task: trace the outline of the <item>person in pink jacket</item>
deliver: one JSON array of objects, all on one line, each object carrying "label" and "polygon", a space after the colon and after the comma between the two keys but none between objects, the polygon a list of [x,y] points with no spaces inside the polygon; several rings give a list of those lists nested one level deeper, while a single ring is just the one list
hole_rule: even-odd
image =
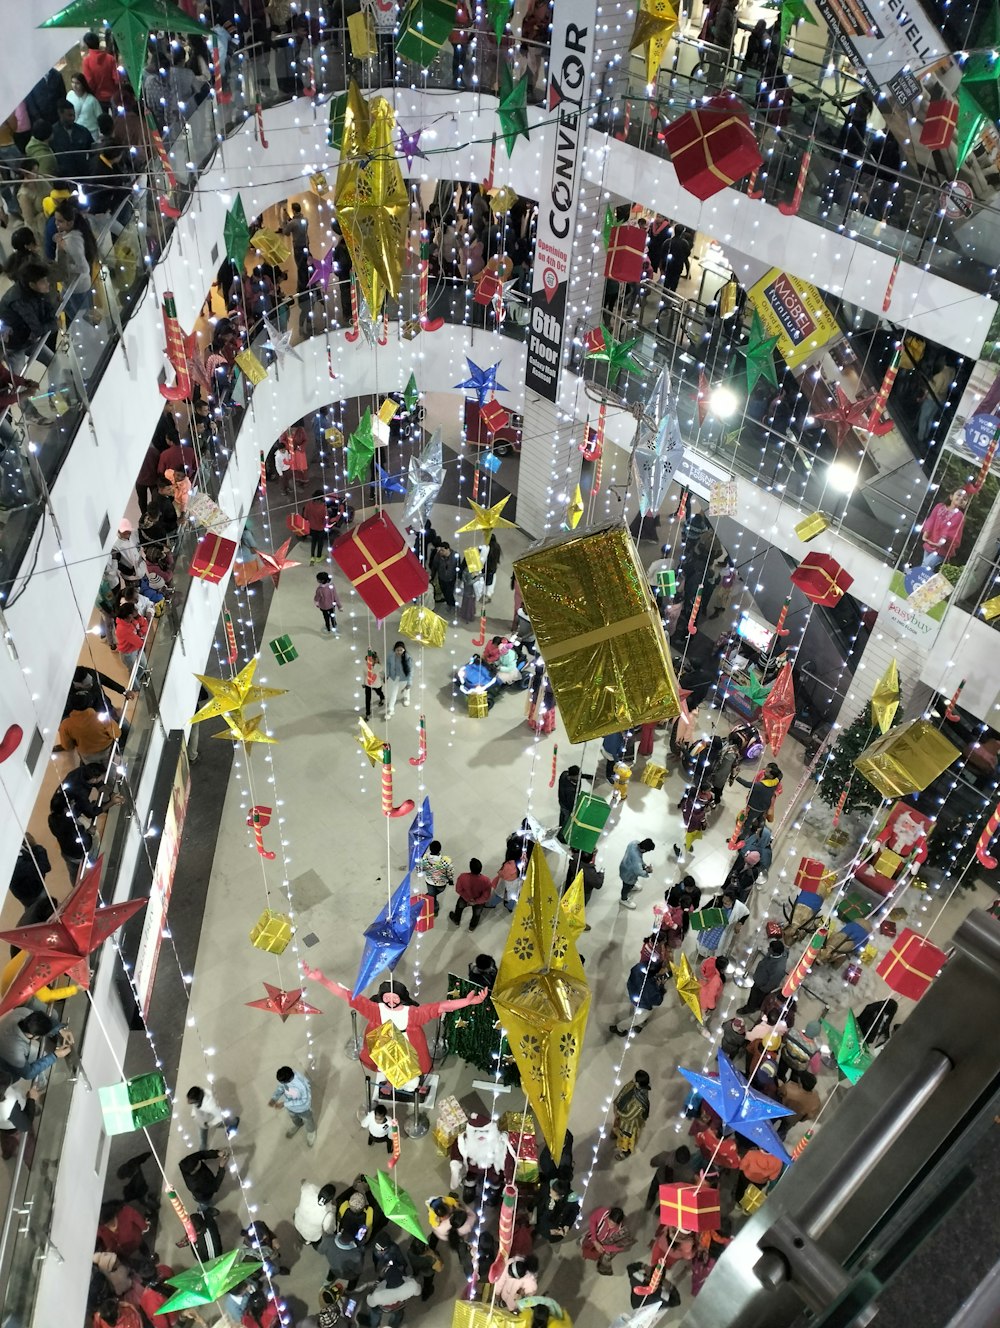
[{"label": "person in pink jacket", "polygon": [[538,1290],[537,1272],[538,1268],[538,1260],[533,1256],[508,1259],[503,1269],[494,1281],[496,1302],[512,1313],[517,1311],[519,1303],[523,1298],[536,1295]]},{"label": "person in pink jacket", "polygon": [[959,488],[952,493],[947,503],[939,503],[933,507],[921,530],[921,538],[924,550],[923,567],[933,569],[952,558],[960,545],[964,528],[965,512],[971,496],[967,489]]},{"label": "person in pink jacket", "polygon": [[703,1014],[707,1014],[715,1010],[722,993],[729,960],[723,957],[709,957],[700,965],[700,1003]]},{"label": "person in pink jacket", "polygon": [[338,635],[337,626],[336,611],[342,607],[334,584],[328,572],[321,572],[316,575],[317,586],[314,596],[314,603],[320,610],[323,616],[325,633],[329,635]]}]

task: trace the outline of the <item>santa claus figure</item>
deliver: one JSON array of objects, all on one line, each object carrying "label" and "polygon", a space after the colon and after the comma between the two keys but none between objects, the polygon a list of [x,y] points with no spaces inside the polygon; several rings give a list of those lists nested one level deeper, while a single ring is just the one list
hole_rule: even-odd
[{"label": "santa claus figure", "polygon": [[508,1153],[508,1137],[492,1119],[481,1113],[470,1116],[465,1130],[452,1145],[450,1156],[450,1187],[456,1191],[461,1184],[465,1202],[472,1202],[482,1183],[485,1202],[489,1203],[498,1199],[504,1176],[504,1168]]},{"label": "santa claus figure", "polygon": [[[432,1062],[423,1026],[443,1014],[482,1002],[489,994],[487,990],[481,989],[463,998],[422,1004],[413,1001],[405,985],[397,981],[383,982],[374,998],[352,996],[349,989],[325,976],[321,971],[303,965],[303,973],[309,979],[320,983],[355,1010],[366,1020],[366,1037],[363,1041],[360,1056],[361,1063],[378,1079],[385,1079],[370,1057],[367,1044],[367,1034],[375,1032],[384,1022],[391,1022],[408,1040],[416,1056],[421,1076],[430,1071]],[[419,1084],[419,1076],[398,1087],[400,1091],[413,1092]]]}]

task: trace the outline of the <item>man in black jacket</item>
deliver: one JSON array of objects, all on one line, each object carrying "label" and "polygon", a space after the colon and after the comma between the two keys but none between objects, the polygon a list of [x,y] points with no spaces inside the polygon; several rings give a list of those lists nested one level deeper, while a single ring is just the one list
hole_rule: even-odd
[{"label": "man in black jacket", "polygon": [[753,975],[753,983],[746,1002],[736,1013],[741,1015],[758,1011],[763,1003],[765,996],[781,986],[787,970],[788,952],[782,940],[775,938],[770,941],[767,954],[758,962]]},{"label": "man in black jacket", "polygon": [[[228,1150],[202,1150],[191,1153],[179,1161],[179,1170],[192,1196],[196,1201],[200,1211],[208,1215],[214,1215],[213,1201],[226,1176],[226,1166],[229,1156]],[[214,1170],[210,1163],[218,1163],[218,1169]]]},{"label": "man in black jacket", "polygon": [[8,355],[27,352],[39,342],[55,333],[57,325],[57,307],[50,295],[50,281],[48,268],[42,263],[29,262],[22,268],[18,281],[0,298],[0,320],[3,343]]},{"label": "man in black jacket", "polygon": [[58,121],[53,128],[50,145],[56,156],[59,173],[62,177],[77,182],[88,179],[92,173],[91,161],[95,142],[89,130],[77,123],[75,109],[67,99],[58,104]]}]

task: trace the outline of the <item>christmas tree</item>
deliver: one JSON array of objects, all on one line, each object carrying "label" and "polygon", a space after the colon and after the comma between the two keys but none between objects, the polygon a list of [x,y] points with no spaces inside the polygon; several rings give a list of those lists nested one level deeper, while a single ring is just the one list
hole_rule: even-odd
[{"label": "christmas tree", "polygon": [[[519,1085],[520,1081],[518,1070],[508,1048],[498,1016],[491,999],[487,998],[482,1004],[468,1007],[445,1014],[443,1021],[445,1043],[449,1051],[485,1073],[495,1076],[499,1061],[501,1082],[506,1085]],[[448,978],[448,998],[463,997],[480,989],[478,985],[449,973]]]},{"label": "christmas tree", "polygon": [[[854,762],[880,735],[880,730],[872,719],[870,703],[867,703],[857,718],[841,734],[834,744],[820,769],[817,787],[818,797],[831,807],[837,807],[845,790],[847,795],[841,810],[842,815],[852,812],[870,812],[882,802],[882,795],[855,769]],[[901,706],[896,712],[891,727],[901,721]]]}]

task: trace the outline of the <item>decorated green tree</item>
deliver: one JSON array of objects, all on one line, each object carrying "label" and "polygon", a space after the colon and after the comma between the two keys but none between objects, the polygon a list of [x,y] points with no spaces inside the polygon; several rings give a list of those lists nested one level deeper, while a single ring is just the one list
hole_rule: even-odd
[{"label": "decorated green tree", "polygon": [[[491,999],[487,998],[483,1003],[446,1014],[443,1020],[445,1039],[448,1050],[476,1068],[492,1076],[496,1074],[498,1061],[500,1065],[500,1081],[506,1085],[519,1085],[520,1079],[516,1064],[509,1052],[499,1019]],[[463,997],[480,989],[478,985],[449,973],[448,978],[448,998]]]},{"label": "decorated green tree", "polygon": [[[880,735],[880,729],[873,719],[870,701],[858,716],[840,735],[819,767],[817,793],[823,802],[834,808],[839,806],[842,814],[854,812],[872,812],[882,801],[882,795],[854,766],[855,761]],[[893,718],[891,728],[901,721],[901,707]],[[839,802],[846,789],[846,799],[841,807]]]}]

